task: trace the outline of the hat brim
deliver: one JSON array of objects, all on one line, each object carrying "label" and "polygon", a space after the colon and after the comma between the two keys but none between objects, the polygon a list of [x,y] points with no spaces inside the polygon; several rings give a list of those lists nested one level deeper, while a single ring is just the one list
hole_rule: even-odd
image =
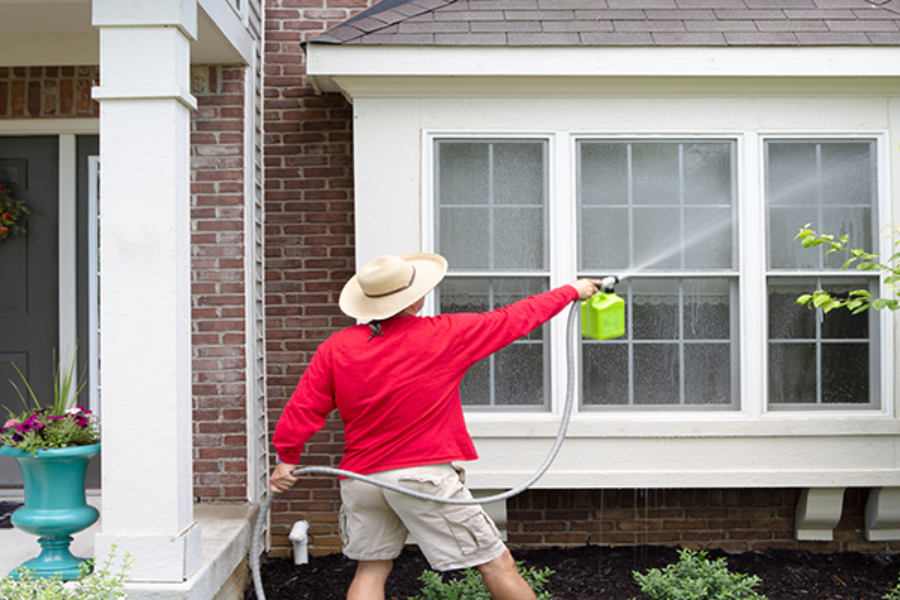
[{"label": "hat brim", "polygon": [[374,298],[367,297],[360,286],[356,274],[345,284],[340,296],[339,305],[343,313],[361,320],[381,320],[395,315],[414,303],[438,285],[445,275],[448,265],[444,257],[431,253],[414,253],[398,256],[403,260],[413,265],[416,271],[415,280],[409,288],[386,297]]}]

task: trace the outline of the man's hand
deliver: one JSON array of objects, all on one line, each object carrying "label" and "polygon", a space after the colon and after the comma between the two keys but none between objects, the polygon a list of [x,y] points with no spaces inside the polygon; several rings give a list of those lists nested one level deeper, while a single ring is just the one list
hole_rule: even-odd
[{"label": "man's hand", "polygon": [[582,301],[586,300],[600,291],[598,286],[602,284],[602,280],[580,279],[570,283],[570,285],[578,291],[578,299]]},{"label": "man's hand", "polygon": [[292,487],[298,478],[293,476],[292,473],[298,466],[285,463],[278,463],[274,469],[270,477],[270,491],[274,493],[280,493],[286,491]]}]

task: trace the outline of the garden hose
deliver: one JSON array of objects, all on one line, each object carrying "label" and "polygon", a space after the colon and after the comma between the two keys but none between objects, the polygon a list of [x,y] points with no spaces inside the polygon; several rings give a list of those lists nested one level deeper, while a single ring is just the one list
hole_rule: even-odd
[{"label": "garden hose", "polygon": [[[485,504],[508,499],[526,490],[545,474],[557,456],[565,436],[574,406],[574,353],[573,348],[576,316],[579,312],[577,300],[570,309],[567,325],[568,344],[566,353],[567,361],[567,381],[566,398],[559,429],[555,441],[543,463],[527,481],[515,488],[496,495],[476,499],[442,498],[398,486],[352,472],[330,467],[306,467],[293,470],[292,475],[296,477],[307,474],[320,474],[338,476],[361,481],[416,498],[447,504],[462,505]],[[260,540],[268,512],[276,495],[270,492],[260,505],[260,509],[252,535],[249,558],[257,600],[265,600],[265,596],[260,573]]]}]

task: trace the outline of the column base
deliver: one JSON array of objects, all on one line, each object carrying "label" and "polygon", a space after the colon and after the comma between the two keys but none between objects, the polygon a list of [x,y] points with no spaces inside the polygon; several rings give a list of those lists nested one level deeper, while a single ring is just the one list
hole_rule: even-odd
[{"label": "column base", "polygon": [[128,575],[129,582],[181,582],[190,578],[201,566],[201,531],[198,523],[194,523],[179,535],[150,535],[102,533],[95,536],[95,556],[98,563],[102,562],[111,552],[112,545],[116,545],[116,555],[121,556],[127,551],[133,560],[133,565]]}]

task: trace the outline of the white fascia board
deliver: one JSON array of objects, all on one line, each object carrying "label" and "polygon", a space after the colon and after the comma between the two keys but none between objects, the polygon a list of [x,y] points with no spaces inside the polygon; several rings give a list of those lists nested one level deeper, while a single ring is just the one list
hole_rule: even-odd
[{"label": "white fascia board", "polygon": [[696,78],[795,78],[799,77],[856,78],[892,78],[900,76],[900,48],[886,47],[733,48],[565,47],[455,47],[334,45],[312,43],[307,46],[308,63],[307,72],[323,91],[343,91],[353,96],[352,84],[359,78],[521,78],[633,78],[637,77]]},{"label": "white fascia board", "polygon": [[714,77],[795,77],[799,76],[900,77],[900,47],[827,47],[787,48],[765,47],[716,48],[702,47],[677,48],[667,47],[473,47],[335,45],[311,43],[307,45],[309,74],[319,76],[361,75],[392,76],[649,76]]}]

